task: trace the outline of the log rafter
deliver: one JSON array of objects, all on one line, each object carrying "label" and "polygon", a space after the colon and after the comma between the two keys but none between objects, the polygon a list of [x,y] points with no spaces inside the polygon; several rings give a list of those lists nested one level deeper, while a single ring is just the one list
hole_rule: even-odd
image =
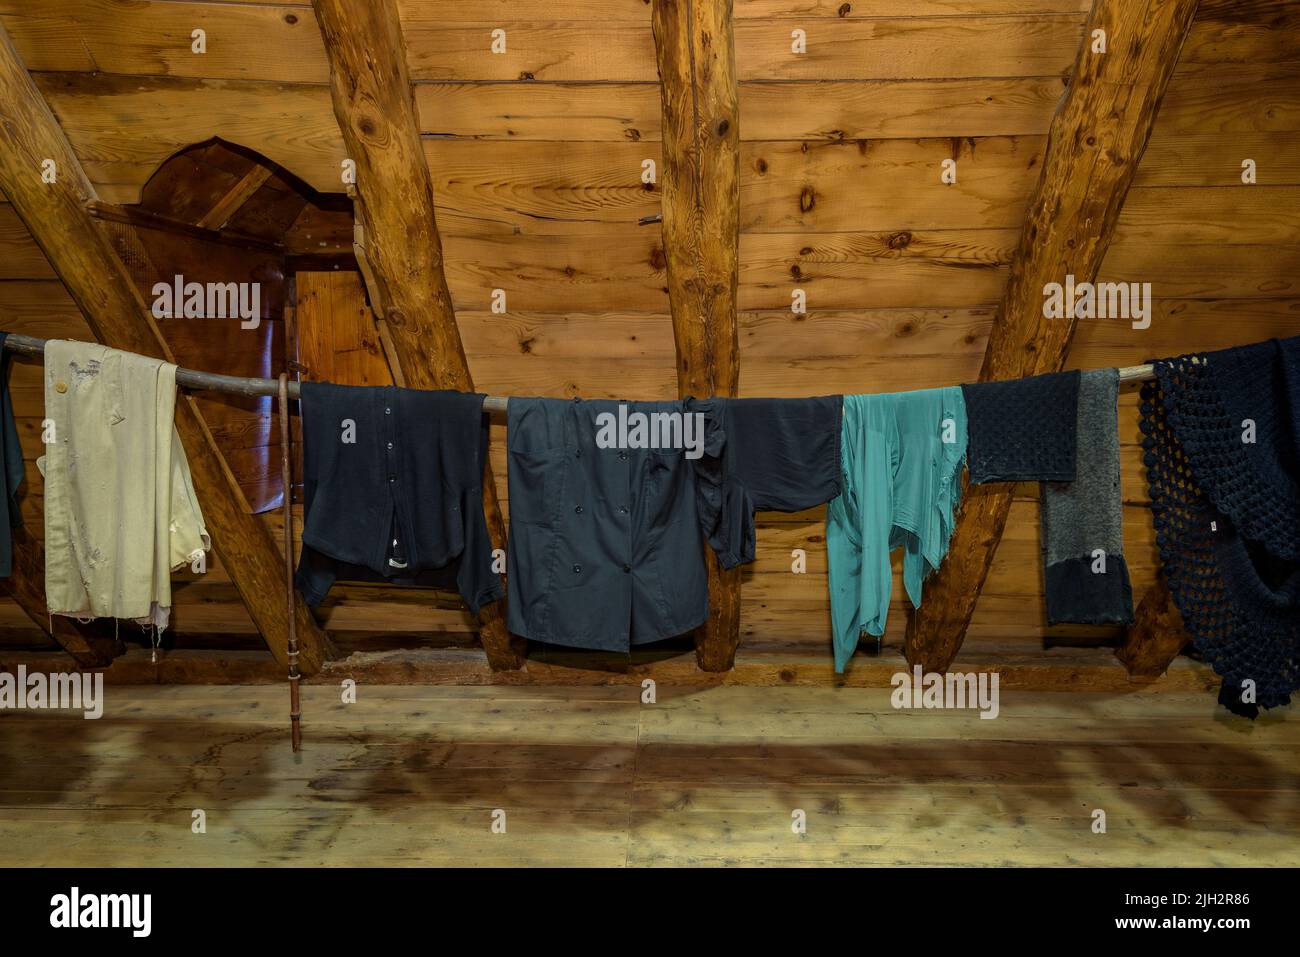
[{"label": "log rafter", "polygon": [[[732,0],[653,0],[652,24],[660,82],[663,122],[662,233],[677,362],[678,396],[734,396],[738,391],[739,371],[737,313],[739,226],[739,126]],[[711,618],[695,634],[698,665],[707,672],[731,669],[739,639],[740,569],[721,570],[711,549],[705,546]]]},{"label": "log rafter", "polygon": [[[330,88],[334,111],[350,159],[356,164],[356,191],[365,207],[365,258],[382,292],[384,319],[397,361],[407,385],[412,388],[474,390],[444,271],[442,245],[436,221],[432,180],[423,152],[399,17],[393,0],[375,0],[362,4],[341,0],[312,0],[330,66]],[[507,632],[500,603],[490,603],[479,612],[479,635],[493,669],[513,669],[521,666],[520,646]],[[484,468],[483,499],[489,534],[495,548],[504,548],[507,536],[489,463]]]},{"label": "log rafter", "polygon": [[[1075,318],[1050,319],[1043,316],[1044,286],[1073,274],[1077,283],[1095,281],[1197,7],[1197,0],[1094,0],[1068,86],[1051,124],[1044,160],[1003,297],[995,316],[980,375],[981,381],[1015,378],[1056,371],[1063,366],[1075,326]],[[945,671],[959,650],[1006,523],[1013,496],[1009,485],[967,486],[946,561],[933,582],[927,584],[924,604],[909,616],[905,645],[907,661],[931,671]],[[1099,30],[1106,52],[1096,51]]]}]

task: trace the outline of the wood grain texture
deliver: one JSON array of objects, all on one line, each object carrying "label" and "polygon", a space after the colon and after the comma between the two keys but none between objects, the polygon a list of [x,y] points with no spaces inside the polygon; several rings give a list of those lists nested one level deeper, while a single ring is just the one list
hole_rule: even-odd
[{"label": "wood grain texture", "polygon": [[[739,82],[739,100],[745,120],[740,134],[743,140],[831,140],[1044,134],[1064,86],[1059,76],[928,80]],[[422,131],[430,136],[520,140],[656,142],[662,137],[657,85],[649,82],[529,83],[505,82],[440,82],[415,85]]]},{"label": "wood grain texture", "polygon": [[[663,108],[663,250],[676,353],[678,396],[736,396],[739,383],[737,296],[739,269],[739,116],[732,0],[653,0],[652,24]],[[739,639],[740,569],[723,570],[707,543],[704,547],[707,568],[710,616],[695,634],[698,663],[706,672],[731,669]]]},{"label": "wood grain texture", "polygon": [[34,72],[33,77],[74,148],[100,198],[115,203],[138,203],[141,189],[163,161],[176,152],[214,137],[249,147],[325,192],[342,192],[341,163],[345,156],[339,129],[333,117],[328,89],[321,86],[244,81]]},{"label": "wood grain texture", "polygon": [[[129,273],[84,206],[96,197],[69,144],[5,34],[0,27],[0,146],[0,186],[60,277],[98,339],[111,347],[172,360],[172,355]],[[246,606],[272,650],[282,661],[287,653],[287,626],[281,601],[283,592],[276,546],[251,514],[192,398],[182,397],[177,401],[176,426],[186,450],[203,514],[217,551],[224,555]],[[296,603],[304,673],[315,673],[328,652],[328,642],[299,598]],[[41,163],[53,158],[58,174],[55,184],[42,182]]]},{"label": "wood grain texture", "polygon": [[[1095,0],[1067,93],[1050,129],[1044,162],[981,368],[980,380],[1006,379],[1056,371],[1063,365],[1074,331],[1074,319],[1047,319],[1043,314],[1044,289],[1049,282],[1064,282],[1067,275],[1089,283],[1097,277],[1197,5],[1197,0]],[[945,671],[958,653],[1007,520],[1012,496],[1005,486],[994,484],[977,487],[967,485],[946,560],[926,592],[926,602],[909,618],[906,647],[908,660],[930,671]],[[1093,30],[1105,30],[1107,53],[1093,53]]]},{"label": "wood grain texture", "polygon": [[[661,683],[657,704],[640,704],[634,680],[570,668],[565,671],[619,683],[604,687],[372,687],[355,706],[339,706],[336,687],[307,684],[302,691],[308,741],[299,757],[284,747],[282,686],[115,687],[104,721],[29,711],[8,716],[0,750],[8,772],[0,783],[0,863],[9,866],[867,866],[1186,866],[1294,866],[1300,862],[1299,737],[1295,721],[1212,720],[1212,693],[1116,687],[1095,693],[1010,690],[1004,676],[998,720],[980,720],[971,711],[895,710],[887,687],[744,687]],[[207,840],[197,842],[185,825],[194,806],[208,809]],[[1109,833],[1098,836],[1088,828],[1092,807],[1107,808]],[[807,833],[790,834],[791,809],[807,810]],[[508,811],[508,834],[491,833],[492,809]]]},{"label": "wood grain texture", "polygon": [[366,304],[364,290],[358,273],[340,272],[298,272],[295,276],[299,358],[304,377],[315,381],[360,386],[388,386],[394,383],[382,350],[374,316]]},{"label": "wood grain texture", "polygon": [[1116,655],[1131,675],[1139,677],[1157,677],[1166,672],[1189,639],[1163,573],[1152,584],[1139,602],[1134,614],[1134,623],[1126,629],[1122,643],[1116,650]]},{"label": "wood grain texture", "polygon": [[[1059,76],[1067,70],[1078,43],[1082,15],[1074,13],[1057,15],[869,18],[749,19],[736,22],[733,30],[737,77],[741,80],[864,80],[969,77]],[[404,24],[411,76],[418,81],[510,80],[519,81],[650,81],[656,76],[655,49],[647,31],[616,22],[522,21],[511,19],[479,22],[409,20]],[[505,31],[504,51],[493,52],[493,30]],[[794,30],[802,30],[806,41],[802,53],[792,50]]]},{"label": "wood grain texture", "polygon": [[[0,21],[5,25],[19,54],[31,70],[97,72],[113,74],[325,83],[327,68],[319,33],[308,10],[268,4],[241,4],[147,0],[43,0],[36,6],[25,0],[0,0]],[[193,31],[205,31],[205,53],[194,52]]]},{"label": "wood grain texture", "polygon": [[[442,244],[437,225],[431,177],[424,159],[405,60],[402,29],[392,0],[378,0],[361,9],[342,0],[315,0],[314,5],[330,62],[330,89],[337,121],[357,170],[357,190],[364,203],[367,259],[383,287],[385,319],[405,381],[411,388],[474,390],[444,270]],[[480,638],[494,668],[517,668],[520,664],[517,645],[506,630],[501,601],[485,605],[479,614]],[[483,499],[489,533],[495,548],[505,548],[505,531],[490,465],[484,471]]]}]

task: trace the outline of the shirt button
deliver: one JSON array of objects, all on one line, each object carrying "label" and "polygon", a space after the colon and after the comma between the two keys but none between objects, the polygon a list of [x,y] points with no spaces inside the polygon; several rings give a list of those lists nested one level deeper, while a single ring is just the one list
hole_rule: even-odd
[{"label": "shirt button", "polygon": [[581,564],[575,564],[571,567],[574,573],[580,573],[582,569]]},{"label": "shirt button", "polygon": [[582,514],[584,510],[583,506],[577,505],[574,510],[576,514]]},{"label": "shirt button", "polygon": [[391,483],[394,483],[396,479],[396,475],[389,475],[387,480]]},{"label": "shirt button", "polygon": [[387,449],[392,450],[394,446],[395,445],[391,442],[387,442]]},{"label": "shirt button", "polygon": [[66,392],[68,388],[66,382],[61,381],[55,384],[56,391],[61,394]]},{"label": "shirt button", "polygon": [[390,407],[386,407],[383,414],[387,415],[391,414],[391,409]]},{"label": "shirt button", "polygon": [[628,460],[628,453],[625,451],[621,451],[619,454],[619,458],[622,460]]},{"label": "shirt button", "polygon": [[619,511],[624,514],[628,513],[629,509],[626,505],[619,506]]},{"label": "shirt button", "polygon": [[622,567],[623,572],[627,573],[631,571],[631,567],[630,564],[624,564]]}]

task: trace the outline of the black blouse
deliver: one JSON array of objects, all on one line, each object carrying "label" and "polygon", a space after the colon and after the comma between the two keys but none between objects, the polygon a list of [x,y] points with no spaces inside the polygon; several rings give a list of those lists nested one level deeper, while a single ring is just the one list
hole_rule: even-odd
[{"label": "black blouse", "polygon": [[386,582],[456,588],[472,612],[503,595],[500,579],[492,570],[492,548],[483,512],[481,483],[488,443],[488,421],[482,409],[483,394],[303,382],[301,388],[304,454],[304,530],[296,582],[309,605],[319,605],[336,579]]}]

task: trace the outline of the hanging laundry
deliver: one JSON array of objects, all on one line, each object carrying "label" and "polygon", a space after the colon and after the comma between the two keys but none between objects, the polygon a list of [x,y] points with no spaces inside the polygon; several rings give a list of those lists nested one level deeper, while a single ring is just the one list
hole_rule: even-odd
[{"label": "hanging laundry", "polygon": [[1235,712],[1255,718],[1259,707],[1283,706],[1300,686],[1300,341],[1299,337],[1154,362],[1155,381],[1142,388],[1141,425],[1156,537],[1170,593],[1195,647],[1223,679],[1219,701]]},{"label": "hanging laundry", "polygon": [[0,469],[3,473],[4,494],[0,496],[0,510],[4,511],[0,518],[0,577],[7,578],[12,574],[12,529],[21,527],[23,523],[21,512],[16,493],[25,476],[23,453],[18,437],[8,385],[11,362],[11,354],[4,352],[4,345],[9,333],[0,332],[0,353],[4,354],[0,362],[0,433],[0,457]]},{"label": "hanging laundry", "polygon": [[1076,474],[1076,416],[1078,397],[1079,371],[1071,371],[1011,380],[983,382],[961,386],[970,423],[969,477],[971,483],[1034,481],[1073,481]]},{"label": "hanging laundry", "polygon": [[534,398],[511,398],[508,405],[508,472],[510,521],[508,626],[513,633],[535,640],[580,648],[619,651],[688,632],[708,619],[708,594],[692,461],[704,452],[703,416],[681,401],[653,402]]},{"label": "hanging laundry", "polygon": [[797,511],[822,505],[840,493],[840,450],[842,395],[799,399],[684,399],[687,410],[702,412],[705,417],[704,455],[695,462],[699,513],[704,531],[723,569],[754,561],[756,544],[754,516],[756,510]]},{"label": "hanging laundry", "polygon": [[1119,378],[1116,368],[1083,372],[1079,381],[1077,416],[1077,474],[1074,482],[1042,482],[1041,526],[1047,624],[1067,623],[1092,624],[1125,624],[1133,622],[1132,590],[1123,549],[1123,524],[1117,406]]},{"label": "hanging laundry", "polygon": [[175,427],[176,365],[90,343],[51,340],[46,344],[44,376],[45,412],[53,434],[37,464],[45,480],[46,599],[51,614],[129,619],[161,631],[168,626],[171,607],[170,573],[195,559],[211,547],[183,448]]},{"label": "hanging laundry", "polygon": [[304,382],[299,386],[303,427],[304,524],[296,584],[310,606],[320,605],[336,580],[371,581],[456,589],[472,613],[504,595],[500,579],[492,570],[492,549],[482,505],[482,476],[488,448],[488,423],[481,394]]},{"label": "hanging laundry", "polygon": [[885,633],[892,588],[891,551],[903,548],[903,583],[914,608],[921,604],[924,579],[938,568],[947,552],[961,493],[961,473],[967,450],[967,417],[961,389],[953,387],[893,394],[844,396],[841,445],[842,493],[828,505],[826,525],[829,585],[836,673],[843,671],[863,631],[878,637]]}]

